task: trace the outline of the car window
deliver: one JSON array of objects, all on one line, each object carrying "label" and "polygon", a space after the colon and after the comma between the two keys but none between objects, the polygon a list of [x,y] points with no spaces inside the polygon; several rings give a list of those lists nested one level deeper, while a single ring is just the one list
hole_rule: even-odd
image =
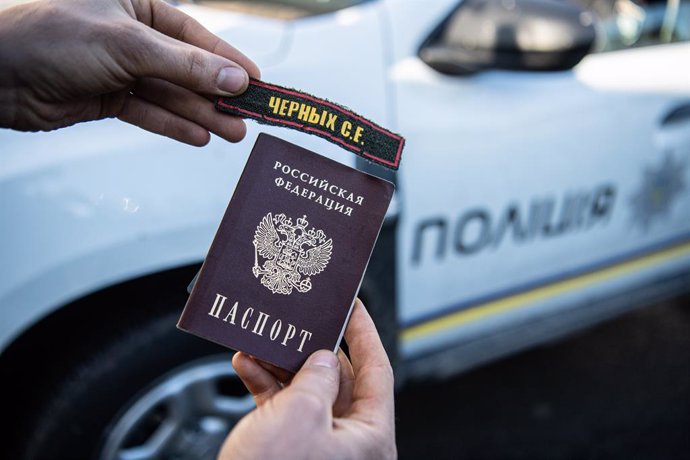
[{"label": "car window", "polygon": [[677,42],[690,41],[690,0],[574,0],[598,17],[601,30],[601,40],[598,51],[608,51]]},{"label": "car window", "polygon": [[280,19],[292,19],[329,13],[354,6],[372,0],[189,0],[184,3],[192,3],[224,9],[243,12]]}]

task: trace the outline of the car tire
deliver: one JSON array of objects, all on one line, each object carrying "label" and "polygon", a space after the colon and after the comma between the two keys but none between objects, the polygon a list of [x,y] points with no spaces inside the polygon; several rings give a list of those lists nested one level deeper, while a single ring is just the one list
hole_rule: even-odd
[{"label": "car tire", "polygon": [[[26,431],[16,438],[27,440],[14,458],[28,460],[51,459],[71,459],[157,458],[196,459],[215,458],[222,441],[237,420],[253,407],[253,402],[231,368],[231,351],[178,330],[175,326],[179,311],[156,314],[146,320],[120,328],[120,332],[110,336],[85,359],[80,359],[65,367],[59,377],[40,383],[45,392],[37,411],[27,415]],[[173,401],[170,386],[178,387],[186,377],[186,394],[177,398],[200,398],[185,410],[190,413],[181,418],[179,407],[189,406],[190,401]],[[157,437],[163,425],[178,432],[163,445],[152,446],[149,437]],[[217,401],[209,401],[209,396],[189,396],[206,385],[206,393],[215,392]],[[131,412],[138,407],[139,420]]]}]

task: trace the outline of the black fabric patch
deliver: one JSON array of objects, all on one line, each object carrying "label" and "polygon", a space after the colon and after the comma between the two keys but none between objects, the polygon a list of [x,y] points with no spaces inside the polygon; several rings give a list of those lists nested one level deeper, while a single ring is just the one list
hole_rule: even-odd
[{"label": "black fabric patch", "polygon": [[404,142],[404,138],[362,117],[342,106],[299,91],[270,84],[251,78],[248,88],[242,95],[231,97],[219,97],[216,101],[216,110],[246,118],[251,118],[261,123],[286,127],[316,135],[347,149],[368,160],[395,171],[399,168]]}]

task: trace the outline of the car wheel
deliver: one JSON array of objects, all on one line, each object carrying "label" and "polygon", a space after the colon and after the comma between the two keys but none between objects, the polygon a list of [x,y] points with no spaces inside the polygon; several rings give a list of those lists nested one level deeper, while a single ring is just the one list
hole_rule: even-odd
[{"label": "car wheel", "polygon": [[63,373],[61,379],[41,383],[49,390],[40,413],[34,414],[29,433],[22,437],[28,441],[19,458],[33,460],[46,458],[55,459],[143,460],[150,459],[215,459],[225,437],[237,421],[255,406],[253,401],[232,369],[230,351],[177,330],[175,326],[179,312],[164,314],[129,328],[112,338],[98,350]]}]

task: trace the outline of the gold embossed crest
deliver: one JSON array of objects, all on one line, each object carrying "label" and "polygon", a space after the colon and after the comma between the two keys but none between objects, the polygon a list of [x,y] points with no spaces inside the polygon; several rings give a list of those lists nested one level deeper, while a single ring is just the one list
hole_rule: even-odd
[{"label": "gold embossed crest", "polygon": [[[260,222],[256,229],[253,244],[255,248],[255,263],[252,269],[254,276],[260,279],[261,283],[273,293],[288,295],[295,289],[299,292],[306,293],[312,289],[311,277],[323,271],[330,261],[332,250],[332,239],[328,238],[322,230],[308,229],[307,215],[297,219],[295,223],[283,213],[274,216],[269,212]],[[266,259],[260,266],[260,258]]]}]

